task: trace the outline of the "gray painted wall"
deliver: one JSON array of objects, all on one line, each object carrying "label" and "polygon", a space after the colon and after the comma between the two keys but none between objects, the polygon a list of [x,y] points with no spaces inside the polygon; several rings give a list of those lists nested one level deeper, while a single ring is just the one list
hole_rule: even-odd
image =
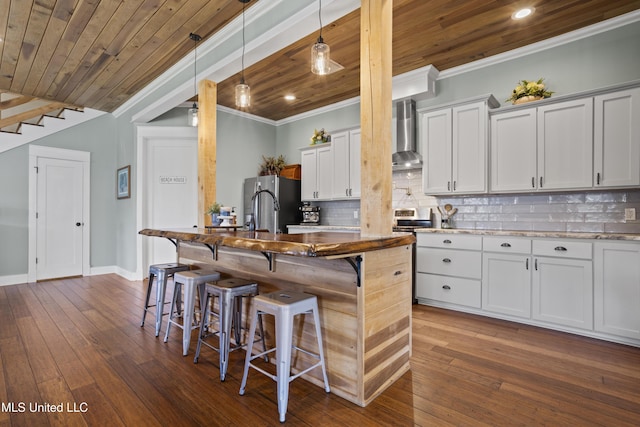
[{"label": "gray painted wall", "polygon": [[[33,142],[31,144],[91,152],[91,203],[91,266],[108,266],[116,264],[116,243],[114,231],[118,220],[115,190],[115,179],[116,169],[122,165],[116,163],[113,137],[115,121],[112,115],[104,115],[92,120]],[[29,145],[24,145],[0,154],[0,234],[2,241],[0,248],[0,276],[27,274],[28,238],[28,182]]]}]

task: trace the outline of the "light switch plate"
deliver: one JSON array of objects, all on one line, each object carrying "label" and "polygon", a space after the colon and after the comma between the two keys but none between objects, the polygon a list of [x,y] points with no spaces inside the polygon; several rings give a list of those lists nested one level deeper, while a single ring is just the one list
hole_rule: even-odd
[{"label": "light switch plate", "polygon": [[625,208],[625,221],[635,221],[636,219],[636,209],[634,208]]}]

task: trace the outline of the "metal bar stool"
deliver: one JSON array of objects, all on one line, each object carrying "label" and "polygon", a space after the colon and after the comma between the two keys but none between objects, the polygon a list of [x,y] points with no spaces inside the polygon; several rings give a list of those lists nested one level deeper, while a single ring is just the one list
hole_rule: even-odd
[{"label": "metal bar stool", "polygon": [[[247,349],[243,376],[239,393],[244,396],[249,367],[253,368],[277,382],[277,397],[280,422],[284,422],[287,410],[289,390],[289,383],[300,376],[319,366],[321,367],[326,392],[330,392],[323,352],[321,329],[316,296],[300,292],[288,291],[280,291],[256,296],[253,301],[252,318],[249,332],[248,341],[254,340],[257,315],[270,314],[275,317],[276,333],[276,348],[265,351],[256,355],[251,355],[251,349]],[[317,354],[293,345],[293,323],[294,317],[299,314],[313,314],[318,348]],[[319,360],[318,362],[294,375],[290,374],[292,349],[298,350]],[[274,351],[276,352],[276,376],[250,363],[255,359]]]},{"label": "metal bar stool", "polygon": [[[164,342],[168,341],[171,325],[175,325],[183,330],[183,356],[187,355],[191,338],[191,331],[199,327],[199,323],[195,322],[195,292],[197,288],[200,303],[201,311],[203,306],[205,283],[219,280],[221,273],[211,270],[192,270],[174,274],[174,294],[169,315]],[[176,303],[182,287],[184,288],[184,309],[182,313],[183,320],[182,324],[178,323],[175,319],[180,316],[179,309],[176,311]]]},{"label": "metal bar stool", "polygon": [[[252,281],[235,278],[229,278],[213,283],[207,283],[205,289],[205,296],[203,300],[204,313],[201,318],[199,337],[194,359],[194,363],[198,362],[202,344],[218,352],[220,359],[220,375],[221,381],[225,380],[230,352],[247,346],[247,344],[241,344],[242,302],[242,297],[255,297],[258,293],[258,284]],[[206,338],[218,334],[219,341],[217,347],[210,343],[206,342]],[[259,326],[263,350],[266,351],[263,326],[260,318]],[[215,322],[210,319],[215,316],[220,324],[218,330],[212,331],[211,327]],[[214,297],[218,297],[219,304],[218,314],[213,311]],[[234,334],[234,345],[232,348],[230,342],[232,327]]]},{"label": "metal bar stool", "polygon": [[[161,329],[162,317],[169,313],[163,313],[164,309],[166,289],[168,278],[173,276],[176,272],[189,271],[190,265],[175,263],[169,263],[165,264],[160,264],[150,265],[149,270],[149,277],[143,313],[140,327],[144,327],[145,319],[147,312],[154,308],[155,314],[155,336],[158,337]],[[156,301],[154,305],[149,305],[154,278],[156,278]]]}]

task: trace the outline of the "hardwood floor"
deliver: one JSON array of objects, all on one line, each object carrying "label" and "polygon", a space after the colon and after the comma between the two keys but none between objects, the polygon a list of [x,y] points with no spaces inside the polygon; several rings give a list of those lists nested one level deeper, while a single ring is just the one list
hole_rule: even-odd
[{"label": "hardwood floor", "polygon": [[[244,352],[232,352],[227,380],[221,384],[215,354],[205,347],[197,364],[193,364],[194,339],[188,357],[182,357],[179,330],[173,331],[168,344],[156,337],[149,317],[144,328],[139,326],[146,283],[126,281],[115,274],[0,287],[0,403],[0,426],[62,425],[67,426],[236,425],[279,426],[274,382],[252,370],[245,396],[238,396]],[[301,379],[292,381],[286,425],[389,426],[434,425],[503,426],[625,426],[640,425],[640,349],[514,323],[421,306],[413,306],[413,368],[366,408],[358,407]],[[63,412],[30,412],[35,404],[62,405]]]}]

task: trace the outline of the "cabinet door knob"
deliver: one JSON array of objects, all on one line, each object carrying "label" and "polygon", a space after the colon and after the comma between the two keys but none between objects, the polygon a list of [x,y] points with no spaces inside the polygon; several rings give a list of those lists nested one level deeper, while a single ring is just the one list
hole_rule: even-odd
[{"label": "cabinet door knob", "polygon": [[532,188],[535,188],[535,177],[532,177],[531,180],[532,184]]},{"label": "cabinet door knob", "polygon": [[540,181],[540,188],[543,188],[543,179],[542,175],[539,179]]},{"label": "cabinet door knob", "polygon": [[598,172],[596,176],[597,185],[600,185],[600,173]]},{"label": "cabinet door knob", "polygon": [[444,258],[442,261],[445,263],[451,263],[451,259],[447,258]]},{"label": "cabinet door knob", "polygon": [[527,258],[526,261],[526,270],[529,270],[529,258]]},{"label": "cabinet door knob", "polygon": [[448,285],[444,285],[441,287],[445,290],[449,290],[452,288]]},{"label": "cabinet door knob", "polygon": [[452,243],[451,240],[447,239],[446,239],[442,242],[445,244],[450,244]]},{"label": "cabinet door knob", "polygon": [[558,246],[554,248],[555,251],[564,252],[568,251],[567,250],[567,248],[562,246]]},{"label": "cabinet door knob", "polygon": [[451,183],[452,182],[448,181],[447,186],[447,190],[450,191],[451,191]]},{"label": "cabinet door knob", "polygon": [[502,243],[501,246],[501,247],[508,248],[512,246],[509,243],[505,242],[506,243]]}]

